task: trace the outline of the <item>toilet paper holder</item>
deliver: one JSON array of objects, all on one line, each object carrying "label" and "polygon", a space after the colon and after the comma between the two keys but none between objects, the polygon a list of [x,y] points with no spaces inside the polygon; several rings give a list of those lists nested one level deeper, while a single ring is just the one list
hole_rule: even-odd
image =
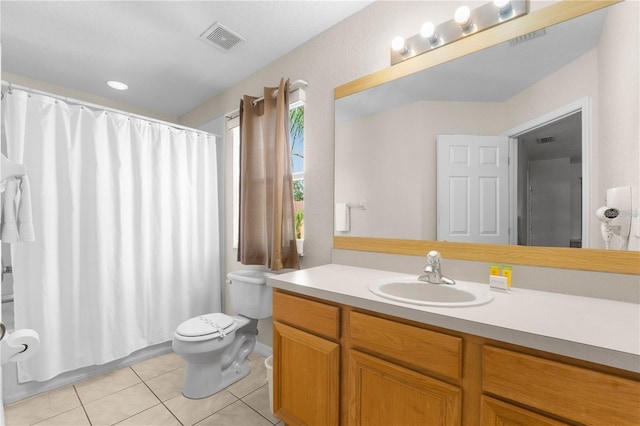
[{"label": "toilet paper holder", "polygon": [[38,333],[34,330],[30,329],[20,329],[10,333],[6,331],[6,326],[0,322],[0,365],[4,365],[10,362],[14,362],[26,360],[38,352],[40,345],[40,341]]}]

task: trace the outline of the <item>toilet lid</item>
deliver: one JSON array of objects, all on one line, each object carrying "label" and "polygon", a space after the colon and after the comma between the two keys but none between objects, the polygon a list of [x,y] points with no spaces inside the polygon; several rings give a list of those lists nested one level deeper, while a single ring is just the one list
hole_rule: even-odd
[{"label": "toilet lid", "polygon": [[187,337],[194,337],[214,334],[217,336],[210,336],[212,337],[223,336],[231,332],[235,329],[237,322],[230,316],[220,313],[213,313],[192,318],[180,324],[176,330],[177,334]]}]

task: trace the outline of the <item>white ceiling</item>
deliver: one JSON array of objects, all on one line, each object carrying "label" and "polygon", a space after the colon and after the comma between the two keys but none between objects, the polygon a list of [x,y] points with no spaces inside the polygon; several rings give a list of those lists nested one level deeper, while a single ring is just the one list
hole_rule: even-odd
[{"label": "white ceiling", "polygon": [[[184,114],[373,2],[369,1],[8,1],[1,2],[1,21],[2,71],[89,93],[177,117]],[[224,52],[199,38],[216,20],[247,40]],[[106,86],[106,80],[118,80],[129,84],[129,91],[117,92]]]}]

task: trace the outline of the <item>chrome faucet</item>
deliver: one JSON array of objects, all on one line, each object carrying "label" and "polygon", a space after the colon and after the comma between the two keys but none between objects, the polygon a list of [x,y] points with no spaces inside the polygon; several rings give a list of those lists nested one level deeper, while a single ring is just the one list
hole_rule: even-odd
[{"label": "chrome faucet", "polygon": [[441,271],[441,267],[440,263],[441,259],[440,253],[436,251],[430,251],[427,255],[427,263],[423,270],[424,274],[419,276],[418,280],[434,284],[441,284],[454,285],[455,281],[446,277],[442,275]]}]

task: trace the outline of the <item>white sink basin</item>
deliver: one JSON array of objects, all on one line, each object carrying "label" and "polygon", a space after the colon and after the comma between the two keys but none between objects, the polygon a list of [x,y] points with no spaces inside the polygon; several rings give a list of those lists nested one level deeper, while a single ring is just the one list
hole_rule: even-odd
[{"label": "white sink basin", "polygon": [[488,285],[459,282],[453,285],[424,283],[416,278],[408,277],[391,278],[375,281],[369,285],[369,290],[376,295],[392,300],[412,304],[427,306],[454,307],[465,307],[482,305],[490,302],[493,298]]}]

